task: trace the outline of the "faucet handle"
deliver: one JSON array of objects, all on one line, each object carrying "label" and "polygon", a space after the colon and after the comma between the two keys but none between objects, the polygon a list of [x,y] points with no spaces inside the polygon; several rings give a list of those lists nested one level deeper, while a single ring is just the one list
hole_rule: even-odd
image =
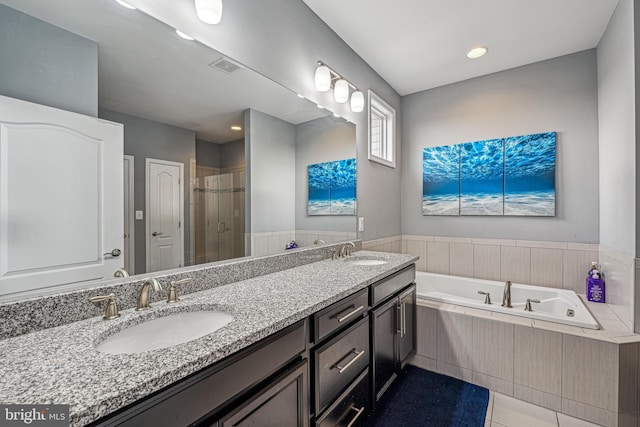
[{"label": "faucet handle", "polygon": [[331,249],[329,258],[332,260],[336,260],[339,256],[338,257],[338,253],[336,249]]},{"label": "faucet handle", "polygon": [[170,287],[169,289],[167,303],[174,303],[180,300],[178,296],[176,285],[187,283],[192,281],[192,278],[187,278],[179,280],[170,282]]},{"label": "faucet handle", "polygon": [[100,295],[89,298],[89,302],[96,303],[104,301],[108,301],[103,318],[105,320],[110,320],[120,317],[119,313],[118,308],[116,301],[116,297],[114,293],[107,295]]},{"label": "faucet handle", "polygon": [[490,293],[488,292],[481,291],[477,291],[477,293],[481,295],[485,295],[484,305],[485,304],[491,304]]},{"label": "faucet handle", "polygon": [[538,299],[527,299],[526,302],[524,310],[527,311],[533,311],[532,308],[531,303],[538,303],[542,302]]}]

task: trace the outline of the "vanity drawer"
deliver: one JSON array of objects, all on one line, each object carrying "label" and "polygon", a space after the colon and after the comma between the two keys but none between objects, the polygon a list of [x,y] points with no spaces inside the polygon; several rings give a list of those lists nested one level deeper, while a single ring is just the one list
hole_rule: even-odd
[{"label": "vanity drawer", "polygon": [[314,350],[314,363],[315,385],[314,396],[315,414],[318,414],[336,399],[369,364],[370,355],[369,350],[369,326],[368,317],[363,319],[324,345]]},{"label": "vanity drawer", "polygon": [[319,343],[324,338],[333,332],[347,325],[352,321],[361,317],[368,312],[368,291],[366,288],[314,314],[314,335],[315,343]]},{"label": "vanity drawer", "polygon": [[336,426],[343,427],[350,426],[355,427],[363,424],[367,417],[370,411],[369,369],[366,370],[360,374],[356,380],[322,416],[315,423],[316,427],[332,427]]},{"label": "vanity drawer", "polygon": [[371,306],[373,307],[382,302],[392,295],[415,281],[415,265],[410,266],[405,268],[375,283],[370,287],[371,291]]}]

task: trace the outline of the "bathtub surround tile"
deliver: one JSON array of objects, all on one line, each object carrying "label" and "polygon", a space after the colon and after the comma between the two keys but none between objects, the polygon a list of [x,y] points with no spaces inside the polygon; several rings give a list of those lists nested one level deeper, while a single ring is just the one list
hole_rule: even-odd
[{"label": "bathtub surround tile", "polygon": [[473,245],[469,243],[464,243],[450,242],[450,274],[452,275],[468,277],[473,277],[474,272],[473,265]]},{"label": "bathtub surround tile", "polygon": [[491,420],[492,418],[494,400],[496,392],[489,390],[489,400],[487,408],[486,417],[486,419]]},{"label": "bathtub surround tile", "polygon": [[618,410],[618,344],[597,341],[586,338],[564,335],[563,340],[562,392],[564,398],[590,405],[613,412]]},{"label": "bathtub surround tile", "polygon": [[562,400],[562,412],[571,416],[581,419],[583,419],[601,426],[608,427],[617,427],[617,413],[603,409],[590,405],[564,398]]},{"label": "bathtub surround tile", "polygon": [[569,334],[579,336],[584,336],[584,329],[579,327],[551,322],[541,320],[537,319],[533,319],[533,326],[536,328],[556,332],[561,332],[565,334]]},{"label": "bathtub surround tile", "polygon": [[[559,397],[562,392],[562,334],[558,333],[520,326],[515,326],[514,383],[542,392],[558,396],[557,405],[561,407]],[[548,405],[541,405],[547,407]]]},{"label": "bathtub surround tile", "polygon": [[559,412],[557,415],[559,424],[559,427],[601,427],[596,424],[591,423],[587,421],[564,414]]},{"label": "bathtub surround tile", "polygon": [[579,294],[579,296],[582,301],[586,306],[591,313],[599,319],[620,320],[608,304],[596,303],[588,301],[585,294]]},{"label": "bathtub surround tile", "polygon": [[438,316],[437,343],[437,360],[452,365],[468,369],[472,369],[473,321],[472,317],[462,314],[439,311]]},{"label": "bathtub surround tile", "polygon": [[469,244],[473,243],[471,238],[459,237],[451,237],[435,236],[434,241],[441,242],[454,243]]},{"label": "bathtub surround tile", "polygon": [[561,397],[523,386],[518,384],[514,384],[514,397],[521,400],[555,411],[562,411],[562,401]]},{"label": "bathtub surround tile", "polygon": [[554,411],[498,393],[495,394],[492,421],[502,424],[509,427],[533,426],[540,427],[558,427],[557,416]]},{"label": "bathtub surround tile", "polygon": [[508,280],[514,283],[529,284],[530,282],[531,260],[531,252],[530,248],[520,247],[501,247],[501,266],[500,281],[506,281]]},{"label": "bathtub surround tile", "polygon": [[417,331],[421,331],[416,337],[416,344],[417,354],[421,356],[430,358],[435,360],[437,357],[437,340],[438,318],[438,310],[419,306],[416,309],[416,323]]},{"label": "bathtub surround tile", "polygon": [[470,369],[463,368],[459,366],[452,365],[441,361],[437,361],[437,373],[438,373],[459,379],[466,382],[474,383],[473,378],[473,371]]},{"label": "bathtub surround tile", "polygon": [[416,263],[416,267],[417,271],[427,271],[427,242],[418,240],[406,240],[406,253],[416,256],[420,258]]},{"label": "bathtub surround tile", "polygon": [[[505,395],[512,396],[514,386],[513,382],[507,381],[477,372],[474,371],[472,383],[489,389]],[[495,402],[494,404],[494,417],[495,415]]]},{"label": "bathtub surround tile", "polygon": [[449,248],[449,243],[441,242],[437,242],[427,242],[427,271],[442,274],[449,274],[450,267]]},{"label": "bathtub surround tile", "polygon": [[633,335],[633,332],[629,330],[626,324],[619,320],[614,320],[602,319],[599,321],[601,328],[600,330],[596,330],[584,328],[584,334],[587,336],[594,336],[602,338],[610,338],[623,337]]},{"label": "bathtub surround tile", "polygon": [[636,275],[635,266],[635,258],[601,246],[599,254],[599,260],[601,268],[605,276],[606,288],[606,302],[619,318],[633,330],[634,308],[634,298],[640,298],[640,293],[635,292]]},{"label": "bathtub surround tile", "polygon": [[474,245],[474,253],[473,262],[474,272],[473,276],[477,278],[493,280],[500,280],[500,267],[501,263],[500,258],[500,246],[490,245]]},{"label": "bathtub surround tile", "polygon": [[565,250],[564,253],[563,278],[563,288],[573,290],[578,293],[586,293],[586,288],[585,279],[592,262],[598,262],[598,251],[593,251]]},{"label": "bathtub surround tile", "polygon": [[619,396],[618,403],[618,412],[625,414],[625,418],[628,418],[629,414],[636,414],[640,408],[639,403],[640,394],[638,388],[638,377],[640,370],[638,366],[640,358],[638,344],[623,344],[618,346],[619,358],[619,377],[618,392]]},{"label": "bathtub surround tile", "polygon": [[570,243],[567,243],[567,250],[581,251],[598,252],[599,248],[599,244],[597,244],[575,243],[568,242]]},{"label": "bathtub surround tile", "polygon": [[496,321],[508,323],[516,325],[519,325],[527,327],[532,327],[534,319],[513,315],[496,312],[491,312],[491,319]]},{"label": "bathtub surround tile", "polygon": [[476,238],[472,238],[471,241],[474,245],[480,245],[503,246],[516,246],[516,240],[504,239],[494,239]]},{"label": "bathtub surround tile", "polygon": [[568,243],[564,242],[537,241],[523,240],[516,240],[516,246],[520,246],[532,248],[558,249],[563,250],[568,248]]},{"label": "bathtub surround tile", "polygon": [[563,259],[564,251],[559,249],[535,248],[531,248],[531,272],[530,276],[531,284],[541,286],[545,286],[557,288],[562,288],[563,274]]},{"label": "bathtub surround tile", "polygon": [[489,320],[480,318],[473,318],[473,351],[472,368],[474,372],[485,374],[507,381],[512,382],[514,378],[514,325]]},{"label": "bathtub surround tile", "polygon": [[434,372],[438,372],[437,367],[437,360],[422,356],[421,354],[416,354],[409,362],[411,365],[427,370]]}]

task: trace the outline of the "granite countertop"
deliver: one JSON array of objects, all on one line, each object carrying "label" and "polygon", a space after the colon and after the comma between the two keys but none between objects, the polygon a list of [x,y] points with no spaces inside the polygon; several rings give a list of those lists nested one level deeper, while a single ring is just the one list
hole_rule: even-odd
[{"label": "granite countertop", "polygon": [[[85,425],[150,394],[224,358],[405,267],[415,262],[416,257],[404,254],[358,251],[356,256],[372,256],[388,261],[384,265],[362,266],[345,263],[343,259],[322,261],[183,296],[176,304],[154,303],[149,311],[137,312],[132,309],[122,311],[119,319],[108,321],[97,317],[0,341],[0,358],[3,362],[0,372],[0,402],[27,404],[70,404],[70,426]],[[215,309],[228,312],[234,316],[233,321],[215,332],[192,341],[169,348],[128,355],[111,355],[98,352],[93,346],[113,333],[145,320],[177,312],[202,310]]]}]

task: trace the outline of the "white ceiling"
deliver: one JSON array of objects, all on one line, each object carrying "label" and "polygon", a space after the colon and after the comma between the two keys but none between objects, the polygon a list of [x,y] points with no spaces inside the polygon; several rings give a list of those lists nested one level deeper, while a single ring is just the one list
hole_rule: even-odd
[{"label": "white ceiling", "polygon": [[[363,0],[302,0],[400,94],[405,95],[495,72],[596,47],[617,4],[616,0]],[[466,52],[478,45],[487,46],[490,52],[483,57],[473,60],[466,58]]]},{"label": "white ceiling", "polygon": [[180,40],[173,29],[137,10],[125,9],[112,0],[0,0],[1,3],[98,43],[98,91],[100,107],[196,131],[197,138],[218,143],[225,143],[242,138],[244,133],[231,130],[231,125],[244,125],[244,109],[252,108],[294,124],[300,123],[331,114],[326,110],[320,110],[311,102],[297,97],[295,93],[250,69],[244,68],[232,74],[226,74],[208,65],[224,55],[195,41]]}]

